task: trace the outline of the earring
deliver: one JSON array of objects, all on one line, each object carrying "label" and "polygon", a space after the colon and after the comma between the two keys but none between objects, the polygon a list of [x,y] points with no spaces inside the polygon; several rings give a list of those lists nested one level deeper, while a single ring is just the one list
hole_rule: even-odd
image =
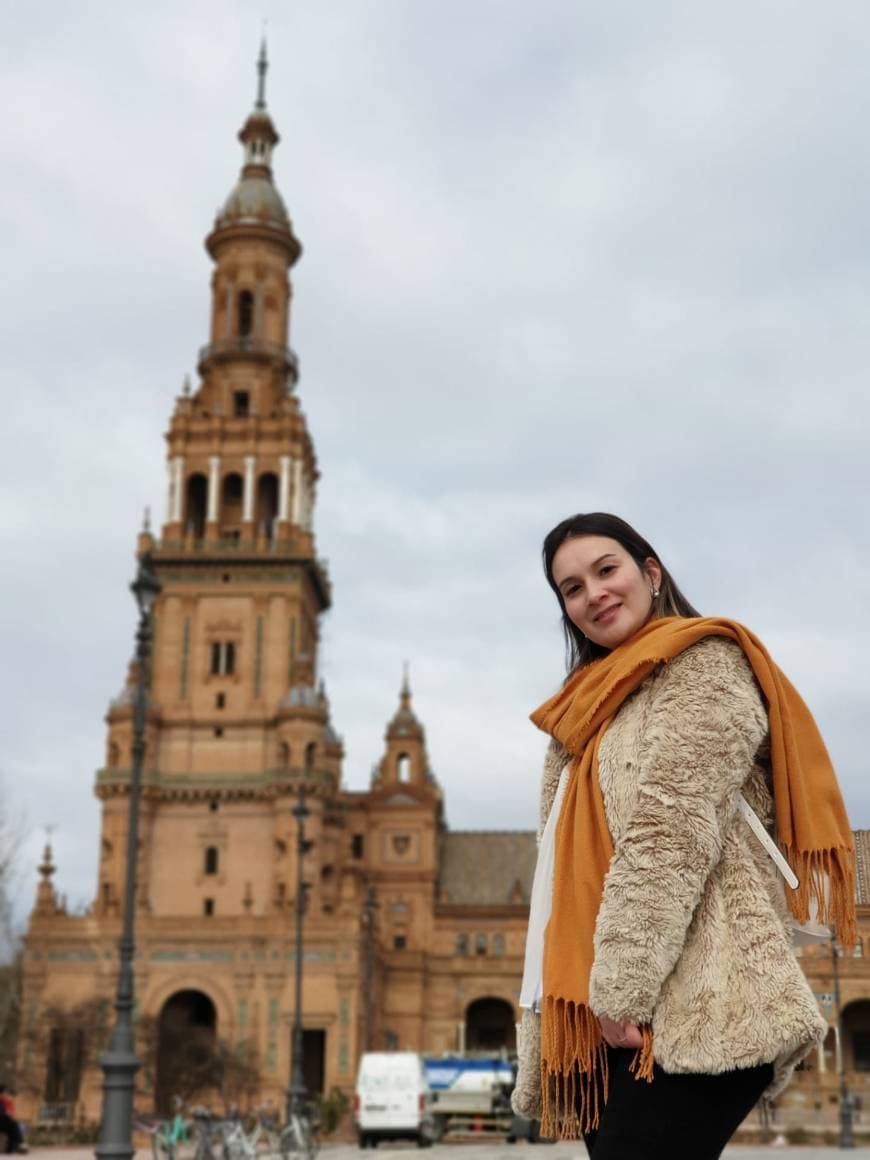
[{"label": "earring", "polygon": [[659,589],[655,588],[657,589],[652,589],[651,594],[653,598],[654,599],[658,598],[659,594]]}]

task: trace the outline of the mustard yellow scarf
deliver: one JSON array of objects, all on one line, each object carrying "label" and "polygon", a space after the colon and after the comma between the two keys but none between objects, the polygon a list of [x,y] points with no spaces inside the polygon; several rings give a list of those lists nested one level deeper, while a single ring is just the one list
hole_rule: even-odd
[{"label": "mustard yellow scarf", "polygon": [[[597,1125],[599,1118],[597,1072],[601,1073],[606,1097],[606,1054],[599,1023],[588,1007],[588,987],[593,958],[593,934],[607,872],[613,852],[598,775],[598,750],[606,728],[627,697],[658,667],[709,635],[723,636],[736,641],[743,649],[765,698],[768,708],[777,840],[800,881],[797,891],[787,890],[789,908],[798,921],[808,921],[810,899],[817,901],[819,922],[834,925],[843,944],[854,945],[856,935],[853,837],[831,761],[809,709],[753,632],[728,619],[671,617],[653,620],[622,645],[573,674],[562,688],[530,716],[538,727],[558,740],[574,756],[557,826],[551,916],[545,935],[541,1037],[542,1135],[571,1139]],[[644,1044],[634,1061],[637,1078],[652,1079],[653,1048],[650,1028],[644,1027]]]}]

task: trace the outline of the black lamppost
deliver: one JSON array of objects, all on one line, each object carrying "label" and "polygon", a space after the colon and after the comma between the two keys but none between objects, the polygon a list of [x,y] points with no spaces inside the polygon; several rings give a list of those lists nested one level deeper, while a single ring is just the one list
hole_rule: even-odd
[{"label": "black lamppost", "polygon": [[832,966],[837,1016],[837,1031],[839,1046],[839,1076],[840,1084],[839,1117],[840,1122],[839,1145],[840,1150],[855,1148],[853,1129],[853,1097],[848,1087],[846,1078],[845,1055],[838,961],[841,948],[831,939]]},{"label": "black lamppost", "polygon": [[306,905],[307,887],[303,871],[304,855],[312,848],[312,843],[305,838],[304,828],[305,820],[311,813],[306,804],[304,786],[299,787],[297,803],[292,812],[297,821],[297,882],[295,923],[296,945],[295,1002],[292,1046],[291,1082],[287,1094],[287,1122],[293,1114],[300,1115],[303,1111],[307,1095],[303,1069],[304,1049],[302,1011],[302,982],[304,949],[303,922]]},{"label": "black lamppost", "polygon": [[119,966],[115,1004],[116,1020],[108,1050],[100,1057],[99,1063],[104,1073],[103,1099],[100,1133],[96,1154],[102,1160],[132,1160],[134,1149],[132,1143],[132,1127],[134,1076],[140,1065],[134,1051],[133,1014],[134,977],[133,971],[135,902],[138,848],[138,821],[142,770],[145,748],[145,724],[150,676],[153,607],[161,587],[152,570],[150,554],[146,552],[140,558],[136,577],[130,586],[139,607],[139,619],[136,637],[137,676],[133,712],[132,763],[129,797],[126,873],[121,937],[119,943]]},{"label": "black lamppost", "polygon": [[379,905],[376,898],[374,888],[369,886],[367,893],[363,911],[363,922],[365,929],[364,992],[364,1012],[363,1051],[367,1052],[372,1050],[372,1025],[373,1007],[375,914]]}]

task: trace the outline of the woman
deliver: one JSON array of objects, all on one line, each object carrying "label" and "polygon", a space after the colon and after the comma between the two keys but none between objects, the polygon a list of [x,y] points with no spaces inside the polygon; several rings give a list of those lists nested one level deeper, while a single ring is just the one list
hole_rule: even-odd
[{"label": "woman", "polygon": [[[827,1028],[792,950],[792,920],[831,922],[846,945],[855,942],[853,839],[831,764],[809,711],[755,636],[736,622],[697,616],[649,543],[618,517],[599,513],[572,517],[556,526],[544,541],[544,569],[562,610],[570,673],[561,690],[531,716],[552,737],[542,783],[540,847],[531,907],[519,1031],[519,1073],[512,1104],[519,1114],[542,1120],[542,1134],[571,1139],[582,1133],[593,1160],[714,1159],[763,1092],[772,1097],[785,1085],[795,1065],[820,1042]],[[800,884],[786,895],[781,873],[738,809],[742,796],[774,833]]]}]

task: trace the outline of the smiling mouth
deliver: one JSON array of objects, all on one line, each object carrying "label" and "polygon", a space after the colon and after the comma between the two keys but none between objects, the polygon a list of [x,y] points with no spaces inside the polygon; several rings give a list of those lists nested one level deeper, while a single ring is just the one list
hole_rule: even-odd
[{"label": "smiling mouth", "polygon": [[618,611],[621,606],[620,604],[609,606],[609,607],[596,615],[594,619],[596,623],[607,623],[612,619],[614,614]]}]

